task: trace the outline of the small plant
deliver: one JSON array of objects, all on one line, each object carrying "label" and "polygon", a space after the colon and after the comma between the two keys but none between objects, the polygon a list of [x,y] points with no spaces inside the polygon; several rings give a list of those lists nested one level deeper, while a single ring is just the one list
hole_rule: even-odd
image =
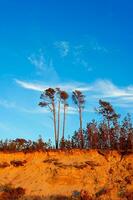
[{"label": "small plant", "polygon": [[4,163],[0,163],[0,168],[5,168],[10,166],[10,164],[6,162],[2,162]]},{"label": "small plant", "polygon": [[84,200],[93,200],[93,198],[89,195],[87,191],[83,190],[81,190],[80,195],[81,198],[79,199]]},{"label": "small plant", "polygon": [[131,178],[132,177],[129,176],[125,177],[124,181],[125,180],[127,184],[131,184],[132,180],[131,182]]},{"label": "small plant", "polygon": [[0,187],[0,191],[2,192],[1,199],[4,200],[17,200],[23,196],[24,196],[25,192],[25,189],[24,189],[20,187],[14,188],[9,184],[5,185]]},{"label": "small plant", "polygon": [[49,163],[58,162],[58,159],[52,158],[50,158],[45,160],[44,159],[43,163]]},{"label": "small plant", "polygon": [[13,160],[9,163],[15,167],[24,166],[24,164],[28,163],[27,162],[26,160],[22,161],[17,160]]},{"label": "small plant", "polygon": [[107,193],[107,189],[105,188],[101,188],[98,192],[97,191],[95,195],[96,197],[96,198],[101,196],[102,195],[106,194]]},{"label": "small plant", "polygon": [[108,174],[113,174],[113,170],[114,171],[111,167],[108,172],[110,173]]},{"label": "small plant", "polygon": [[126,192],[125,195],[127,199],[128,200],[133,200],[133,192]]},{"label": "small plant", "polygon": [[80,192],[76,190],[75,189],[72,193],[72,194],[71,198],[75,200],[79,200],[80,198]]},{"label": "small plant", "polygon": [[119,197],[124,198],[126,193],[125,188],[124,186],[120,186],[120,188],[118,194]]}]

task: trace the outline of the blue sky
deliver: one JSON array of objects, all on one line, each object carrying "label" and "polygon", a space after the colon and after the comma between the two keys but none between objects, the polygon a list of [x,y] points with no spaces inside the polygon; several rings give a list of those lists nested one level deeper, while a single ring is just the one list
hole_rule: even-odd
[{"label": "blue sky", "polygon": [[[84,116],[84,128],[87,121],[97,117],[94,111],[94,107],[98,106],[98,99],[102,98],[111,102],[118,112],[122,114],[122,118],[128,112],[133,113],[133,54],[133,4],[132,0],[92,0],[36,0],[25,0],[21,1],[13,0],[1,0],[0,3],[0,85],[1,92],[0,101],[0,136],[2,139],[9,138],[24,137],[28,139],[36,139],[40,133],[46,140],[53,137],[52,121],[48,112],[38,107],[39,97],[43,88],[60,86],[62,89],[66,89],[70,94],[73,89],[80,88],[86,96],[87,101]],[[71,103],[68,113],[67,118],[66,137],[79,127],[78,115],[73,105]]]}]

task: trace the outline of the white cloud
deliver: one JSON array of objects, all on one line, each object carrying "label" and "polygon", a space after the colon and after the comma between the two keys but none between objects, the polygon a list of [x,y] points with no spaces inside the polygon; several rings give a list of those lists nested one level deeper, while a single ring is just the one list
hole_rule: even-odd
[{"label": "white cloud", "polygon": [[98,41],[97,40],[96,38],[92,38],[88,37],[84,40],[83,38],[82,42],[78,43],[74,46],[70,45],[74,48],[72,48],[73,52],[73,55],[76,57],[81,57],[79,58],[83,57],[84,53],[86,55],[90,53],[90,52],[93,53],[99,52],[100,53],[104,53],[103,55],[105,55],[105,53],[110,53],[111,52],[110,49],[109,49],[102,44]]},{"label": "white cloud", "polygon": [[[11,102],[7,100],[3,99],[0,99],[0,107],[3,107],[7,109],[14,109],[20,112],[22,112],[28,114],[46,114],[50,113],[49,110],[50,109],[46,107],[42,108],[37,105],[34,105],[36,106],[32,108],[26,107],[21,106],[23,105],[19,106],[16,105],[19,105],[15,102]],[[78,113],[76,108],[71,106],[70,105],[67,109],[67,114],[76,114]],[[64,111],[63,104],[61,104],[61,108],[60,111],[62,115]],[[2,128],[2,124],[0,124],[0,128]]]},{"label": "white cloud", "polygon": [[[98,80],[94,82],[89,84],[85,83],[78,82],[66,83],[59,83],[57,84],[53,83],[47,84],[41,85],[43,84],[32,83],[24,81],[16,80],[16,83],[23,88],[38,91],[42,91],[47,88],[51,87],[55,88],[58,87],[62,89],[62,90],[66,90],[67,92],[71,92],[74,90],[79,90],[83,92],[85,94],[86,98],[86,109],[88,109],[88,107],[90,111],[90,106],[95,106],[97,101],[100,99],[104,99],[112,103],[118,107],[124,107],[122,108],[131,107],[133,108],[133,102],[132,104],[133,98],[133,87],[131,86],[123,87],[119,87],[112,83],[111,81],[107,80]],[[72,112],[75,112],[75,110],[72,110]]]},{"label": "white cloud", "polygon": [[70,50],[70,47],[69,42],[65,41],[56,41],[54,44],[57,49],[58,49],[61,56],[62,57],[66,57],[68,54]]},{"label": "white cloud", "polygon": [[113,84],[111,81],[107,80],[98,80],[93,83],[88,84],[86,83],[77,82],[57,83],[59,84],[54,83],[44,84],[40,84],[29,82],[18,80],[16,78],[15,82],[23,88],[38,91],[42,91],[47,88],[51,87],[55,88],[58,87],[62,89],[62,90],[71,91],[76,90],[80,90],[84,92],[91,91],[91,95],[92,94],[96,97],[100,97],[100,96],[105,98],[121,97],[125,98],[127,100],[132,100],[133,96],[133,90],[131,86],[129,87],[123,87],[121,88]]},{"label": "white cloud", "polygon": [[108,53],[109,51],[106,47],[102,46],[96,41],[92,41],[91,44],[91,46],[92,50],[105,53]]},{"label": "white cloud", "polygon": [[50,112],[48,110],[44,108],[45,109],[39,108],[28,108],[30,107],[27,108],[22,106],[18,106],[18,103],[16,102],[12,102],[8,100],[2,99],[0,99],[0,107],[3,107],[7,109],[15,109],[21,112],[29,113],[30,114],[35,114],[46,113]]},{"label": "white cloud", "polygon": [[17,80],[15,80],[17,84],[23,88],[37,91],[42,91],[47,88],[48,87],[46,87],[42,85],[28,82],[19,80],[15,79]]},{"label": "white cloud", "polygon": [[32,55],[28,57],[28,60],[32,63],[30,64],[34,65],[37,71],[37,74],[43,76],[43,78],[45,78],[47,80],[51,80],[51,76],[53,80],[54,77],[54,80],[58,80],[58,74],[56,70],[53,65],[53,60],[45,55],[43,54],[45,53],[40,52],[37,54],[32,54]]},{"label": "white cloud", "polygon": [[[95,83],[91,84],[92,89],[90,93],[91,94],[87,94],[87,98],[90,99],[90,102],[93,102],[93,106],[99,99],[103,99],[112,103],[114,106],[124,108],[133,108],[133,102],[132,104],[133,96],[133,90],[127,86],[128,87],[119,87],[112,83],[111,81],[107,80],[97,80]],[[90,95],[91,97],[88,96]]]},{"label": "white cloud", "polygon": [[111,81],[107,80],[100,80],[96,81],[93,85],[92,83],[92,90],[96,92],[97,92],[104,97],[125,97],[125,96],[129,97],[133,96],[133,90],[129,89],[129,87],[119,87],[113,84]]},{"label": "white cloud", "polygon": [[17,84],[21,86],[23,88],[37,91],[41,91],[45,90],[45,89],[50,87],[57,88],[62,88],[60,89],[65,90],[69,92],[69,91],[78,90],[83,91],[87,91],[91,90],[91,86],[90,88],[88,85],[81,83],[76,82],[72,83],[59,83],[57,84],[53,83],[45,84],[41,85],[43,84],[32,83],[24,81],[19,80],[15,80]]},{"label": "white cloud", "polygon": [[46,62],[42,53],[38,54],[40,55],[36,55],[34,54],[28,57],[28,59],[31,63],[32,64],[40,71],[44,71],[47,67],[47,66]]},{"label": "white cloud", "polygon": [[86,60],[80,57],[81,56],[74,55],[73,62],[74,65],[83,67],[85,70],[89,72],[93,70],[93,69]]},{"label": "white cloud", "polygon": [[106,53],[108,52],[108,49],[103,46],[100,45],[96,40],[88,39],[88,40],[84,42],[83,40],[82,43],[83,44],[71,45],[71,47],[72,61],[74,65],[82,67],[87,71],[89,72],[93,70],[93,66],[91,65],[89,60],[88,57],[89,53],[92,52],[90,53],[95,53],[97,50],[97,52]]},{"label": "white cloud", "polygon": [[[49,114],[50,113],[49,108],[45,107],[47,108],[43,107],[45,108],[32,108],[34,109],[24,108],[22,107],[20,110],[19,108],[17,109],[21,112],[24,112],[28,114]],[[74,107],[70,106],[68,107],[66,112],[68,113],[66,114],[73,115],[78,114],[77,109]],[[63,105],[61,105],[60,113],[63,114],[64,112]]]}]

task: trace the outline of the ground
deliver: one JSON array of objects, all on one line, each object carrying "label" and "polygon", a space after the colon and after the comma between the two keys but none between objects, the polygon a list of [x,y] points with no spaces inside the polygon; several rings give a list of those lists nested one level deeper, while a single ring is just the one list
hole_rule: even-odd
[{"label": "ground", "polygon": [[[88,199],[115,200],[119,200],[123,199],[132,200],[133,198],[133,153],[123,155],[116,151],[86,150],[79,150],[63,151],[59,150],[57,151],[38,152],[26,153],[0,153],[0,187],[3,188],[5,186],[11,186],[14,188],[20,187],[25,189],[25,194],[23,198],[27,199],[32,196],[37,196],[36,200],[42,197],[56,196],[67,196],[75,198],[74,195],[78,197],[82,192],[88,194]],[[2,188],[0,193],[0,195],[4,194]]]}]

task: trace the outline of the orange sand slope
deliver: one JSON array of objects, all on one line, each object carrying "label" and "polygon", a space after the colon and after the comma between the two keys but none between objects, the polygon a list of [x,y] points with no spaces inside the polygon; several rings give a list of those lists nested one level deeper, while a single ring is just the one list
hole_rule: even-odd
[{"label": "orange sand slope", "polygon": [[[103,152],[99,152],[95,150],[73,150],[71,151],[60,151],[38,152],[23,154],[25,153],[0,153],[0,184],[3,185],[7,184],[11,184],[15,187],[21,187],[26,189],[26,196],[41,195],[47,196],[50,195],[66,195],[70,196],[74,190],[81,191],[82,189],[86,191],[93,196],[99,193],[102,197],[101,199],[109,199],[116,200],[123,199],[125,192],[133,192],[133,154],[126,155],[122,156],[116,151]],[[23,161],[23,166],[18,166],[12,163],[13,160],[18,161]],[[100,193],[101,190],[106,190],[106,192]]]}]

